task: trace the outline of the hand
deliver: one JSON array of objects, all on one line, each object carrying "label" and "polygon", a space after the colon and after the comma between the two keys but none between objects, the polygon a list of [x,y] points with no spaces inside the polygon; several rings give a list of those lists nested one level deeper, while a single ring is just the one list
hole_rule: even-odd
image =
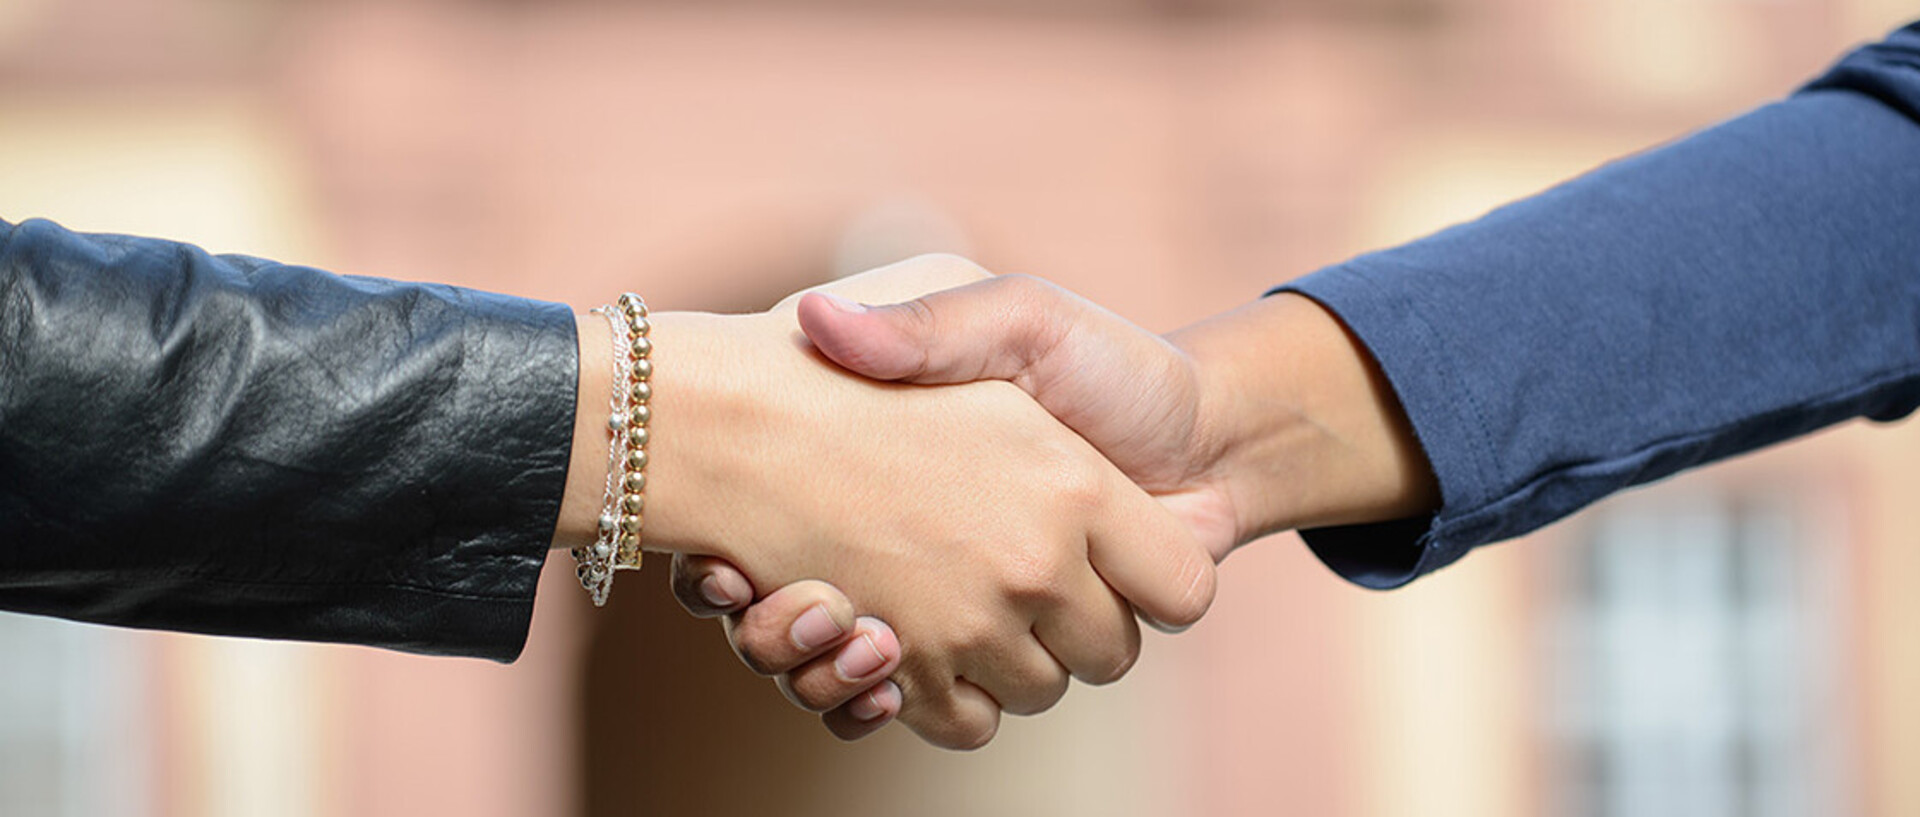
[{"label": "hand", "polygon": [[[827,655],[837,642],[805,655],[793,652],[779,636],[784,632],[797,643],[798,616],[806,607],[802,599],[813,598],[834,613],[835,621],[852,615],[852,605],[838,589],[823,582],[807,581],[783,587],[756,602],[754,588],[736,568],[719,558],[676,553],[672,561],[671,586],[681,605],[698,618],[722,617],[730,646],[751,670],[774,678],[779,689],[797,707],[821,714],[823,723],[835,736],[851,742],[876,732],[898,715],[903,700],[899,686],[884,677],[898,664],[899,642],[885,622],[868,616],[857,619],[858,633],[866,635],[884,663],[882,669],[857,677],[844,669],[873,661],[860,648],[848,647]],[[855,276],[788,296],[771,310],[792,312],[806,292],[832,292],[845,297],[877,301],[900,301],[990,277],[984,270],[955,258],[952,263],[896,264],[888,273]],[[807,596],[794,596],[796,588]]]},{"label": "hand", "polygon": [[1125,671],[1136,655],[1138,635],[1128,605],[1108,584],[1157,619],[1186,624],[1202,615],[1213,594],[1212,563],[1181,526],[1085,443],[1013,388],[989,382],[939,390],[903,389],[853,378],[809,355],[790,308],[758,316],[655,315],[655,416],[650,450],[647,540],[652,547],[719,557],[742,567],[754,586],[773,587],[808,577],[828,577],[897,629],[906,656],[893,676],[902,693],[901,720],[940,746],[971,747],[991,739],[1000,710],[1026,714],[1050,707],[1064,690],[1069,673],[1100,683]]},{"label": "hand", "polygon": [[[807,294],[799,306],[800,322],[819,351],[852,370],[881,379],[938,384],[990,378],[1010,380],[1087,439],[1183,520],[1216,558],[1263,534],[1293,527],[1376,521],[1414,515],[1436,506],[1437,489],[1397,401],[1364,348],[1326,311],[1299,295],[1277,295],[1161,339],[1077,296],[1037,278],[981,275],[983,280],[893,306],[865,307],[821,294]],[[675,565],[688,586],[729,572],[724,564]],[[965,263],[935,258],[941,266]]]},{"label": "hand", "polygon": [[1438,506],[1438,488],[1401,407],[1366,349],[1325,309],[1298,294],[1277,294],[1161,338],[1074,294],[1036,277],[1011,275],[989,278],[891,306],[867,306],[825,293],[806,294],[799,305],[799,322],[819,352],[845,367],[876,379],[925,384],[1002,380],[1013,383],[1087,440],[1186,523],[1218,561],[1242,543],[1285,529],[1381,521],[1418,515]]},{"label": "hand", "polygon": [[1076,295],[1035,277],[1009,275],[992,277],[890,306],[869,307],[832,290],[807,294],[798,305],[799,323],[820,353],[849,370],[880,380],[933,384],[1002,380],[1018,386],[1050,413],[1088,440],[1135,482],[1162,501],[1219,561],[1241,538],[1232,496],[1219,466],[1223,453],[1203,425],[1201,375],[1193,360],[1173,344]]},{"label": "hand", "polygon": [[856,740],[882,728],[898,714],[902,703],[901,689],[886,677],[899,665],[899,640],[885,623],[872,617],[855,617],[853,605],[835,588],[821,581],[805,580],[782,587],[756,603],[746,578],[730,565],[710,557],[675,554],[672,575],[674,593],[697,618],[725,616],[726,633],[742,660],[756,673],[775,677],[779,688],[796,706],[821,713],[828,730],[845,740]]}]

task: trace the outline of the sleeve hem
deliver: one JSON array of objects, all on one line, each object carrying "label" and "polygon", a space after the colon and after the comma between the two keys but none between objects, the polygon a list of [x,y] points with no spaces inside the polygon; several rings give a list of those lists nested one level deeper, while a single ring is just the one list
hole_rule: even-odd
[{"label": "sleeve hem", "polygon": [[1269,291],[1295,293],[1314,300],[1343,323],[1372,354],[1406,412],[1441,491],[1441,508],[1430,517],[1301,532],[1313,552],[1339,575],[1366,588],[1396,588],[1462,557],[1473,541],[1449,534],[1467,522],[1459,510],[1483,506],[1495,482],[1494,458],[1480,405],[1450,362],[1443,337],[1412,303],[1373,283],[1362,259],[1331,267]]}]

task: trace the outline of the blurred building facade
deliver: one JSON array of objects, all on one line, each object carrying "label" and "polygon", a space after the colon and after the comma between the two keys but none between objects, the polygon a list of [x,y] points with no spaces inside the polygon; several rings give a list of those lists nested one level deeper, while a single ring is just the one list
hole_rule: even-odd
[{"label": "blurred building facade", "polygon": [[[1601,163],[1776,98],[1914,11],[1890,0],[720,0],[705,2],[5,0],[0,9],[0,218],[52,217],[78,229],[147,233],[356,273],[442,281],[589,306],[631,287],[665,308],[753,310],[796,288],[924,250],[964,251],[996,270],[1039,273],[1160,331],[1233,307],[1273,284],[1368,249],[1412,238]],[[135,633],[0,615],[0,815],[732,814],[1473,815],[1902,815],[1919,813],[1920,673],[1919,603],[1900,580],[1920,573],[1919,431],[1851,426],[1621,497],[1526,540],[1490,548],[1402,592],[1371,594],[1340,584],[1287,535],[1248,547],[1226,562],[1216,611],[1186,636],[1150,638],[1141,666],[1121,685],[1075,689],[1054,713],[1007,723],[993,747],[963,756],[923,748],[901,729],[846,747],[737,665],[713,625],[686,619],[651,570],[602,612],[584,606],[566,568],[548,571],[526,657],[512,667],[318,647]]]}]

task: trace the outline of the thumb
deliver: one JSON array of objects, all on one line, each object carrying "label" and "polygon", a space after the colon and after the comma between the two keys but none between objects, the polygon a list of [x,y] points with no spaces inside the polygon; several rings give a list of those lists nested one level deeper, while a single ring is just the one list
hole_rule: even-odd
[{"label": "thumb", "polygon": [[808,293],[798,304],[799,324],[813,344],[826,356],[844,368],[871,378],[929,384],[956,383],[987,379],[1018,380],[1057,346],[1068,325],[1058,308],[1060,291],[1039,279],[1017,275],[998,276],[894,305],[866,306],[829,293]]}]

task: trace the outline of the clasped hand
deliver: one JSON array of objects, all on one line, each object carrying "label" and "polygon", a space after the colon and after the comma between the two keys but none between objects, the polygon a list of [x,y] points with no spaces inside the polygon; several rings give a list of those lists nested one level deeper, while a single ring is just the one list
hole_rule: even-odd
[{"label": "clasped hand", "polygon": [[[1190,624],[1206,610],[1214,593],[1214,562],[1189,528],[1086,441],[1012,383],[988,381],[933,388],[897,385],[855,376],[827,359],[801,333],[801,314],[819,317],[830,302],[794,296],[763,315],[733,316],[664,313],[655,316],[656,372],[647,533],[650,547],[736,564],[754,588],[775,588],[823,578],[898,636],[898,662],[803,661],[846,640],[870,653],[892,639],[873,622],[855,629],[847,606],[818,584],[795,586],[792,600],[768,598],[760,615],[735,616],[731,634],[751,667],[785,676],[783,686],[803,706],[831,709],[883,675],[849,676],[845,668],[891,669],[902,721],[934,744],[958,748],[980,746],[993,737],[1001,711],[1031,715],[1053,706],[1074,676],[1092,684],[1113,681],[1133,665],[1141,641],[1133,611],[1176,625]],[[847,299],[898,300],[986,277],[977,267],[957,259],[930,256],[848,279],[829,288]],[[711,604],[695,585],[690,607],[706,612]]]},{"label": "clasped hand", "polygon": [[[1340,384],[1340,350],[1358,355],[1337,323],[1302,298],[1279,297],[1163,339],[1053,285],[1025,276],[991,276],[965,259],[926,255],[790,297],[767,313],[749,316],[663,314],[655,321],[657,372],[648,531],[649,548],[673,551],[675,595],[696,615],[725,615],[729,639],[750,668],[777,677],[783,691],[844,739],[858,738],[897,718],[933,744],[953,748],[981,747],[994,736],[1001,712],[1032,715],[1055,704],[1073,677],[1094,685],[1116,680],[1133,665],[1141,645],[1135,614],[1162,627],[1185,627],[1201,618],[1215,595],[1214,564],[1239,543],[1288,526],[1382,518],[1431,504],[1431,497],[1391,481],[1404,453],[1365,444],[1367,431],[1307,420],[1314,407],[1245,392],[1268,374],[1225,350],[1247,343],[1249,328],[1281,326],[1322,343],[1334,386],[1384,391],[1364,366],[1351,367],[1360,382]],[[1281,451],[1337,452],[1341,467],[1316,462],[1319,491],[1273,491]]]}]

